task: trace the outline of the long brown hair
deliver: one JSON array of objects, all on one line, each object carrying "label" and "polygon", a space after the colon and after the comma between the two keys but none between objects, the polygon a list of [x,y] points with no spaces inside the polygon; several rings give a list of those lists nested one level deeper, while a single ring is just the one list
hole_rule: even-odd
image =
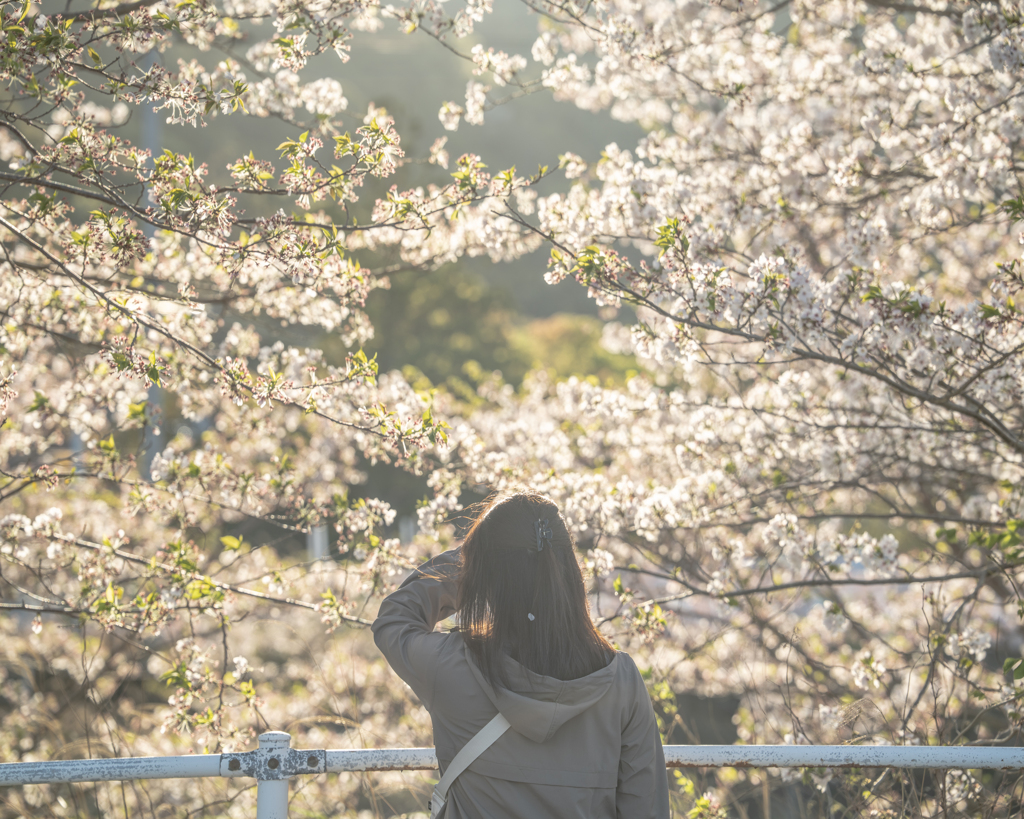
[{"label": "long brown hair", "polygon": [[[472,524],[463,543],[458,605],[461,629],[482,673],[494,684],[509,687],[503,656],[507,654],[533,672],[563,680],[578,679],[606,666],[615,650],[597,630],[590,617],[584,582],[575,554],[574,541],[555,503],[540,494],[519,493],[492,498]],[[538,521],[546,521],[540,528],[545,537],[538,541]]]}]

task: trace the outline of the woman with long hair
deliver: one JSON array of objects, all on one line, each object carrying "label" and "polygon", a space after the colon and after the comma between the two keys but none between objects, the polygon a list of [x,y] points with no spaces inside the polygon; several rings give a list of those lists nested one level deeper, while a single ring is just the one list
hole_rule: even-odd
[{"label": "woman with long hair", "polygon": [[[393,669],[411,688],[430,713],[442,779],[433,796],[432,816],[444,805],[443,819],[666,819],[669,815],[666,765],[654,711],[640,673],[628,654],[615,650],[593,625],[572,538],[554,502],[538,494],[520,493],[495,497],[473,523],[460,548],[443,553],[424,564],[383,601],[373,628],[375,641]],[[457,613],[459,628],[449,633],[434,632],[435,624]]]}]

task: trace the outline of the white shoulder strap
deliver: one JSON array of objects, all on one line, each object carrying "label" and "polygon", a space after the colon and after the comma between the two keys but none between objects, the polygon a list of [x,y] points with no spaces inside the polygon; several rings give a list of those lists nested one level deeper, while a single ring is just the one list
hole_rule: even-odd
[{"label": "white shoulder strap", "polygon": [[447,792],[457,777],[463,772],[509,728],[510,724],[500,712],[495,717],[467,742],[451,762],[444,774],[434,788],[430,804],[432,817],[436,817],[447,801]]}]

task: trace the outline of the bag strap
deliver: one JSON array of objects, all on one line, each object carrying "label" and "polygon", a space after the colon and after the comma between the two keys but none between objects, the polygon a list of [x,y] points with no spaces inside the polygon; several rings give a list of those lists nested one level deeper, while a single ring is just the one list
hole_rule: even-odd
[{"label": "bag strap", "polygon": [[454,758],[434,788],[431,800],[431,805],[443,805],[447,798],[447,792],[457,777],[463,772],[511,726],[508,721],[500,712],[475,735],[467,743]]}]

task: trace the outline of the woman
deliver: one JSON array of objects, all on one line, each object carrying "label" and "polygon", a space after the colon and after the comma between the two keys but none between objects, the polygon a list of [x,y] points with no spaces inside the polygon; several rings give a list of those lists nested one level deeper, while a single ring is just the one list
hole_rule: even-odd
[{"label": "woman", "polygon": [[[573,540],[555,504],[541,495],[523,493],[496,498],[474,522],[460,549],[450,550],[425,563],[383,602],[373,628],[376,643],[395,672],[408,683],[431,715],[437,756],[443,773],[461,749],[500,713],[511,726],[461,773],[448,791],[445,819],[668,819],[667,771],[652,705],[638,669],[627,654],[615,651],[590,620],[583,578],[575,556]],[[433,632],[436,623],[458,612],[460,629],[449,633]]]}]

